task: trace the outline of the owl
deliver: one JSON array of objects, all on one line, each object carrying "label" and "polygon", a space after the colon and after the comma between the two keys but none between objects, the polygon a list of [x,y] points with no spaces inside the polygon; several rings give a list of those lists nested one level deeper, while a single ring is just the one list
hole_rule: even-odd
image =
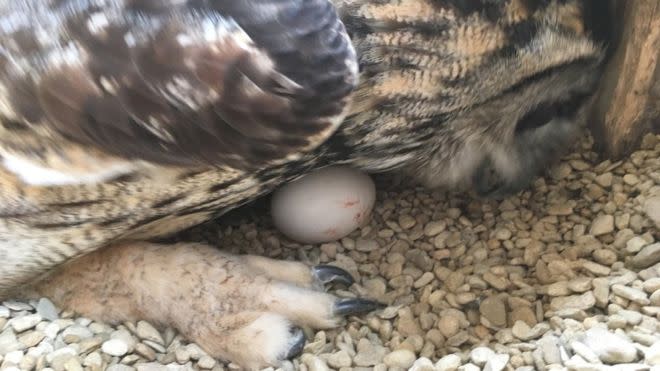
[{"label": "owl", "polygon": [[99,321],[146,320],[175,328],[214,356],[250,368],[273,366],[300,353],[306,339],[300,327],[336,328],[345,316],[371,312],[383,305],[368,298],[340,299],[325,290],[331,284],[351,285],[355,279],[343,269],[222,252],[222,248],[190,243],[166,244],[152,241],[215,218],[313,170],[332,165],[347,165],[369,172],[403,172],[429,187],[473,188],[479,196],[501,198],[521,190],[563,153],[578,132],[582,115],[597,86],[607,51],[607,14],[598,0],[13,0],[0,3],[0,298],[47,296],[59,305]]}]

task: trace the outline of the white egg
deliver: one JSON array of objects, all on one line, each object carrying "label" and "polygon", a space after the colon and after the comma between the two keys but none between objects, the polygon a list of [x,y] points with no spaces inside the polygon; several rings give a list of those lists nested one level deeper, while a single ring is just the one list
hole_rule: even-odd
[{"label": "white egg", "polygon": [[272,195],[271,212],[274,224],[282,233],[293,240],[303,243],[319,243],[333,241],[344,237],[362,225],[370,216],[375,200],[375,184],[369,176],[354,169],[346,167],[328,167],[312,173],[285,185],[280,188]]}]

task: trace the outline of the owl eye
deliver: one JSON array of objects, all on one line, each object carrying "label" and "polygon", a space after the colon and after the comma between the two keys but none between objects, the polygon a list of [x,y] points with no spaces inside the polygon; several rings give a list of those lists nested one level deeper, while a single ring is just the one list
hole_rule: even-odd
[{"label": "owl eye", "polygon": [[579,94],[572,97],[568,100],[562,102],[559,106],[557,110],[558,115],[561,117],[569,118],[574,116],[585,102],[589,95],[587,94]]},{"label": "owl eye", "polygon": [[535,108],[527,113],[518,121],[515,132],[517,134],[530,130],[539,128],[558,118],[567,119],[573,118],[587,98],[588,94],[579,94],[572,96],[568,99],[550,103],[551,102],[545,102]]},{"label": "owl eye", "polygon": [[543,103],[525,114],[518,122],[514,133],[519,134],[526,131],[536,129],[548,123],[558,115],[558,108],[556,104]]}]

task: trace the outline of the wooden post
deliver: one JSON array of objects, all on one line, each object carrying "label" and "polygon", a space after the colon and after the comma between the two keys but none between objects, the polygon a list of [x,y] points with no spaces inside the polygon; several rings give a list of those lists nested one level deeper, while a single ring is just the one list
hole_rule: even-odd
[{"label": "wooden post", "polygon": [[607,66],[594,106],[591,123],[598,148],[605,156],[616,159],[626,155],[636,147],[644,134],[651,131],[660,132],[660,0],[614,0],[615,16],[616,23],[612,25],[617,32],[616,48]]}]

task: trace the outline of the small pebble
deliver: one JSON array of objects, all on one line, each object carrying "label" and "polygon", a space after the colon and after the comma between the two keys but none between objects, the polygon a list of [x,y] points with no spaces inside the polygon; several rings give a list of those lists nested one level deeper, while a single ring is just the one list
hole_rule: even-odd
[{"label": "small pebble", "polygon": [[412,351],[405,349],[394,351],[388,354],[383,358],[383,362],[390,367],[397,367],[406,369],[410,368],[415,361],[416,357]]},{"label": "small pebble", "polygon": [[485,347],[478,347],[473,349],[470,353],[470,360],[476,365],[482,367],[486,364],[487,361],[495,355],[495,352],[489,348]]},{"label": "small pebble", "polygon": [[654,265],[660,262],[660,242],[643,247],[631,260],[631,264],[637,269],[647,268]]},{"label": "small pebble", "polygon": [[102,351],[107,354],[113,356],[121,356],[125,355],[128,351],[128,345],[123,341],[119,339],[112,339],[105,341],[102,345]]},{"label": "small pebble", "polygon": [[509,361],[510,356],[507,354],[497,354],[489,359],[484,367],[484,371],[500,371],[504,369]]},{"label": "small pebble", "polygon": [[42,319],[41,315],[35,314],[27,315],[15,318],[10,322],[13,329],[17,332],[22,332],[30,329],[35,327]]},{"label": "small pebble", "polygon": [[611,287],[612,292],[615,294],[644,306],[650,304],[650,301],[647,295],[644,291],[631,287],[625,286],[620,284],[616,284]]},{"label": "small pebble", "polygon": [[609,364],[628,363],[634,362],[637,357],[637,350],[631,342],[620,337],[610,332],[599,327],[595,327],[587,330],[584,342],[586,346],[592,350],[602,361]]},{"label": "small pebble", "polygon": [[652,366],[656,366],[660,365],[660,338],[659,340],[649,347],[644,351],[645,357],[645,363]]},{"label": "small pebble", "polygon": [[594,219],[591,225],[590,230],[590,234],[597,236],[610,233],[614,231],[614,219],[612,215],[600,215]]},{"label": "small pebble", "polygon": [[487,318],[489,322],[496,326],[503,327],[501,326],[506,326],[506,321],[507,317],[505,303],[501,298],[492,296],[483,300],[479,308],[481,315]]},{"label": "small pebble", "polygon": [[459,355],[454,354],[450,354],[443,357],[435,363],[435,369],[440,370],[452,371],[457,370],[460,365],[461,367],[461,359]]}]

